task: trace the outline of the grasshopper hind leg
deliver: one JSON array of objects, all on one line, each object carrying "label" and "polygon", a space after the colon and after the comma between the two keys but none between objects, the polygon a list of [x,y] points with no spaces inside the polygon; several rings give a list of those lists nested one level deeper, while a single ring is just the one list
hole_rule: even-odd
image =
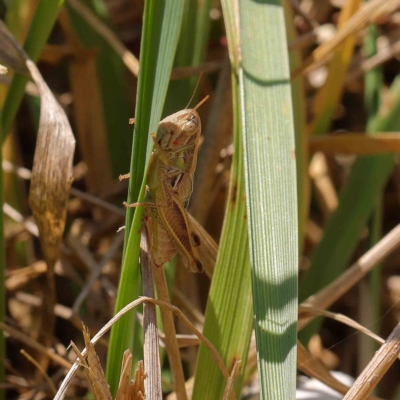
[{"label": "grasshopper hind leg", "polygon": [[201,261],[200,261],[196,258],[188,258],[184,256],[181,252],[179,252],[183,263],[186,268],[191,272],[194,273],[202,273],[203,271],[203,267]]}]

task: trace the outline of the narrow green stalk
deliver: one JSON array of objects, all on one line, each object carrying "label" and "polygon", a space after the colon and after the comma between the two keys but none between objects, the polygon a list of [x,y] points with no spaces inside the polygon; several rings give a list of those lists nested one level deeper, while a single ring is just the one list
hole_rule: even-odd
[{"label": "narrow green stalk", "polygon": [[[143,201],[145,192],[145,180],[149,157],[152,149],[152,143],[148,140],[150,132],[156,132],[160,120],[168,86],[181,25],[184,0],[147,0],[145,4],[142,33],[140,70],[138,80],[133,147],[130,174],[128,197],[128,203]],[[116,302],[116,313],[140,294],[140,275],[138,266],[142,207],[135,210],[130,208],[127,210],[123,261],[118,294]],[[118,321],[112,328],[107,363],[106,377],[113,395],[115,395],[119,380],[123,352],[127,349],[132,349],[133,335],[133,313],[129,313]]]},{"label": "narrow green stalk", "polygon": [[[227,367],[231,369],[238,360],[242,361],[240,372],[236,377],[235,386],[235,393],[239,399],[246,364],[252,326],[253,311],[252,307],[248,228],[246,212],[246,202],[241,200],[245,195],[244,165],[243,151],[238,73],[235,63],[231,63],[234,125],[234,141],[235,151],[232,163],[230,186],[223,228],[217,260],[207,303],[203,333],[216,347]],[[205,346],[201,344],[197,364],[193,394],[193,400],[202,399],[222,399],[226,383],[222,374]],[[227,32],[230,43],[229,47],[231,60],[235,58],[234,33],[227,28],[235,18],[227,1],[222,1]]]}]

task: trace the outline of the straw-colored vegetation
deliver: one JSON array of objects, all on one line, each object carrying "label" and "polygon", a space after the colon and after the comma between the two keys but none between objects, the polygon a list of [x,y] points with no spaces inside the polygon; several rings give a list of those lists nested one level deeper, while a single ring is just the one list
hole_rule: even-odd
[{"label": "straw-colored vegetation", "polygon": [[[400,398],[398,357],[400,352],[399,281],[400,115],[400,2],[396,0],[71,0],[1,0],[0,5],[0,166],[0,334],[0,399],[83,398],[133,400],[296,399],[299,374],[320,381],[348,399]],[[354,378],[354,384],[340,382],[330,371],[341,371]],[[168,116],[186,108],[183,114]]]}]

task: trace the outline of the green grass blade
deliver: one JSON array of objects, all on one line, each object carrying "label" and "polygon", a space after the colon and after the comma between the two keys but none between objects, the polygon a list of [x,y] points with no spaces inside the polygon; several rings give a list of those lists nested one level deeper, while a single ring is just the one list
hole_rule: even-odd
[{"label": "green grass blade", "polygon": [[[179,35],[184,4],[184,0],[147,0],[145,4],[141,48],[141,54],[135,117],[136,121],[135,125],[132,158],[130,171],[131,175],[129,185],[128,202],[143,201],[145,184],[143,184],[147,162],[153,144],[148,142],[149,134],[156,131],[161,115],[165,99]],[[123,263],[119,288],[116,304],[116,312],[138,296],[139,292],[139,270],[138,266],[141,220],[142,211],[140,207],[135,214],[133,209],[127,209]],[[131,347],[132,338],[133,316],[131,312],[112,327],[107,363],[107,380],[111,388],[111,393],[115,394],[119,379],[122,358],[124,350]]]},{"label": "green grass blade", "polygon": [[[338,49],[334,51],[333,56],[329,64],[329,72],[324,84],[318,91],[314,99],[313,108],[314,119],[309,127],[310,135],[323,135],[327,133],[332,121],[332,118],[338,106],[343,90],[346,73],[350,64],[356,41],[355,36],[349,36]],[[362,0],[349,0],[343,5],[338,22],[338,29],[340,29],[358,9]]]},{"label": "green grass blade", "polygon": [[[64,0],[48,0],[46,1],[39,1],[24,45],[24,49],[32,61],[36,62],[48,38],[56,20]],[[11,83],[8,94],[2,109],[1,118],[1,122],[3,130],[3,141],[10,130],[23,97],[25,88],[28,78],[20,75],[15,75]]]},{"label": "green grass blade", "polygon": [[[378,201],[394,165],[395,158],[392,154],[382,156],[367,156],[359,157],[355,163],[340,196],[339,206],[328,221],[323,238],[316,249],[312,257],[310,267],[301,283],[300,290],[300,300],[302,301],[312,294],[325,286],[341,274],[348,263],[359,240],[361,232]],[[376,118],[369,128],[370,132],[398,131],[400,127],[398,116],[400,112],[400,78],[397,78],[392,86],[393,103],[391,109],[386,115]],[[319,323],[317,319],[302,331],[302,339],[307,341],[318,328]]]},{"label": "green grass blade", "polygon": [[[234,115],[234,140],[235,150],[231,173],[231,179],[226,212],[217,261],[212,281],[207,304],[203,333],[215,346],[228,368],[232,368],[234,360],[242,360],[241,372],[235,382],[236,395],[239,396],[246,362],[248,349],[252,328],[252,307],[250,265],[248,241],[248,231],[245,202],[240,200],[245,197],[245,189],[243,159],[243,149],[241,133],[239,86],[236,67],[232,64],[232,84]],[[202,399],[222,399],[225,386],[225,379],[205,346],[201,344],[197,364],[193,396],[193,400]],[[228,27],[234,20],[233,11],[228,1],[223,1],[224,14],[228,37],[230,42],[231,57],[234,50],[232,43],[235,39]]]},{"label": "green grass blade", "polygon": [[298,262],[298,242],[295,149],[289,66],[285,28],[284,12],[279,0],[260,1],[244,0],[239,2],[241,45],[241,68],[240,73],[246,188],[249,224],[250,251],[252,266],[252,286],[261,398],[278,399],[295,399],[296,379],[297,276]]}]

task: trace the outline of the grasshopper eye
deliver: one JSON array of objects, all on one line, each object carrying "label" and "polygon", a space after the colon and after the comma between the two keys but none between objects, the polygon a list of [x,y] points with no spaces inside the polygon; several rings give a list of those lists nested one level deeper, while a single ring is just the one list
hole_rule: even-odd
[{"label": "grasshopper eye", "polygon": [[183,127],[183,131],[186,135],[190,136],[196,133],[197,130],[199,125],[199,122],[196,116],[192,114],[189,118],[189,119],[185,124]]}]

